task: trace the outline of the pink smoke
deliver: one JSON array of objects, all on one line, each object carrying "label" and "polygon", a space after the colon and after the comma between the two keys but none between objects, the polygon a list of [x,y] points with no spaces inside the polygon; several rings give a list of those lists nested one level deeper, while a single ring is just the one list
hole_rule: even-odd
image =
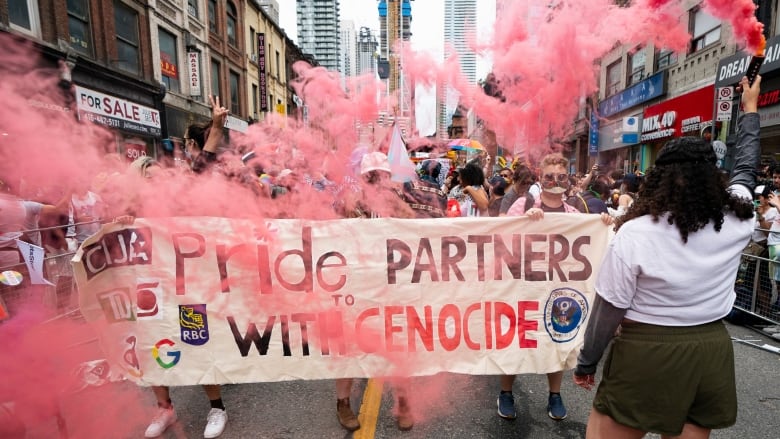
[{"label": "pink smoke", "polygon": [[715,17],[720,18],[729,22],[733,29],[735,38],[740,42],[744,41],[748,50],[754,53],[763,53],[765,42],[763,34],[764,25],[757,20],[755,15],[756,5],[752,0],[703,0],[704,7]]}]

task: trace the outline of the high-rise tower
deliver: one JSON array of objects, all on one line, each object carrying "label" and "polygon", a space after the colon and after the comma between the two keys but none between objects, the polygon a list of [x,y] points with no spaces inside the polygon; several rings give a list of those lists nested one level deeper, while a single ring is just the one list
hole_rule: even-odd
[{"label": "high-rise tower", "polygon": [[341,72],[342,80],[342,86],[344,86],[345,82],[344,78],[349,77],[356,76],[357,63],[356,56],[356,44],[357,38],[355,24],[353,20],[342,20],[340,28],[340,48],[341,52],[340,57],[340,66],[339,71]]},{"label": "high-rise tower", "polygon": [[339,71],[340,45],[340,35],[339,31],[340,13],[339,0],[297,0],[297,13],[298,45],[304,53],[312,54],[320,65],[330,70]]},{"label": "high-rise tower", "polygon": [[[468,44],[468,39],[476,36],[477,18],[477,0],[445,0],[444,26],[445,59],[457,54],[461,69],[461,73],[470,84],[476,84],[476,55]],[[437,84],[437,137],[442,138],[447,138],[447,128],[457,107],[456,96],[446,83]]]},{"label": "high-rise tower", "polygon": [[398,108],[388,109],[392,116],[402,121],[402,129],[411,129],[412,113],[414,102],[414,85],[408,78],[404,78],[403,67],[403,61],[400,53],[396,52],[395,44],[398,40],[409,41],[412,34],[411,30],[412,10],[410,0],[379,0],[378,9],[380,21],[380,58],[379,63],[380,77],[384,78],[386,73],[387,90],[389,94],[397,94],[399,103]]},{"label": "high-rise tower", "polygon": [[357,36],[357,43],[356,47],[357,59],[356,75],[363,75],[372,72],[376,73],[377,67],[378,43],[375,32],[367,27],[361,27]]}]

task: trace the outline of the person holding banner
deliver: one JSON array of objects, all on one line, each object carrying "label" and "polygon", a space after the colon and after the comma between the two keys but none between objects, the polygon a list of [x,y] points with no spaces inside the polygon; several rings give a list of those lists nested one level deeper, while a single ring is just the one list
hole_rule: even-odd
[{"label": "person holding banner", "polygon": [[[400,218],[414,218],[415,214],[409,206],[405,204],[402,198],[404,194],[392,186],[392,171],[387,156],[381,152],[369,152],[362,157],[360,171],[364,184],[363,190],[359,195],[360,199],[353,203],[355,207],[353,212],[347,212],[348,216],[364,218],[395,217]],[[340,378],[335,380],[337,401],[337,418],[341,426],[350,432],[360,429],[360,423],[350,404],[350,396],[354,380],[353,378]],[[414,422],[407,396],[408,378],[394,378],[394,391],[397,398],[397,414],[396,419],[399,430],[406,431],[413,428]]]},{"label": "person holding banner", "polygon": [[[212,108],[212,120],[210,125],[191,125],[187,128],[185,136],[185,146],[187,154],[192,159],[192,170],[197,173],[201,173],[208,169],[217,160],[216,151],[222,137],[222,132],[228,110],[220,105],[219,96],[209,97]],[[178,419],[170,397],[169,386],[152,386],[158,405],[158,411],[145,432],[145,437],[150,438],[159,436]],[[221,397],[221,387],[217,385],[202,385],[211,407],[207,417],[207,424],[204,431],[204,438],[215,438],[221,435],[226,425],[227,415],[225,407]]]},{"label": "person holding banner", "polygon": [[596,279],[595,288],[597,294],[574,376],[575,384],[589,390],[594,386],[597,365],[608,344],[612,342],[587,425],[587,438],[642,438],[648,431],[667,437],[708,438],[712,429],[729,427],[736,422],[737,402],[733,345],[722,319],[731,312],[735,298],[734,283],[740,263],[741,254],[753,231],[754,221],[752,194],[760,158],[758,99],[761,79],[759,75],[751,86],[746,77],[741,82],[744,113],[739,120],[734,169],[729,182],[716,165],[717,158],[712,146],[701,138],[683,137],[669,141],[659,153],[654,167],[649,170],[636,202],[617,223],[617,232],[610,244]]},{"label": "person holding banner", "polygon": [[[570,184],[568,172],[569,164],[568,160],[558,153],[546,155],[542,160],[540,166],[540,183],[542,190],[539,196],[535,198],[528,192],[513,203],[507,212],[507,216],[526,216],[535,221],[543,220],[545,213],[580,213],[577,209],[564,201],[563,197]],[[568,415],[560,393],[563,374],[563,370],[547,373],[549,393],[548,397],[547,414],[552,420],[564,420]],[[500,392],[497,400],[498,414],[502,418],[511,420],[516,418],[516,412],[512,390],[516,375],[502,375],[500,381]],[[607,213],[601,213],[601,219],[607,225],[613,224],[613,220]]]}]

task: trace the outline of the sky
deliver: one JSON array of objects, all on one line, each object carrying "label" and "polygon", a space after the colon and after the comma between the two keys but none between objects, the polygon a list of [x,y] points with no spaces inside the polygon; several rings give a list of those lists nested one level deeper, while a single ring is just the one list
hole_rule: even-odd
[{"label": "sky", "polygon": [[[411,43],[414,50],[433,53],[437,59],[443,59],[443,36],[444,0],[414,0],[410,3],[412,7],[412,32]],[[377,0],[340,0],[340,12],[342,20],[354,20],[356,29],[366,26],[379,32]],[[417,108],[417,125],[421,135],[427,135],[435,132],[435,90],[418,89],[416,94]],[[488,38],[495,18],[495,0],[479,0],[477,4],[479,33],[480,40]],[[297,42],[296,1],[282,0],[279,4],[281,26],[292,39]],[[490,69],[490,60],[478,59],[477,78],[484,78]]]}]

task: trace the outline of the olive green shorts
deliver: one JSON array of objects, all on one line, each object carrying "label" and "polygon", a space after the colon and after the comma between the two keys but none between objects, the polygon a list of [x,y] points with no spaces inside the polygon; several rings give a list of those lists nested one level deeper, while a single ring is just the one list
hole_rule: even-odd
[{"label": "olive green shorts", "polygon": [[668,327],[638,323],[624,324],[620,336],[616,337],[605,361],[602,377],[593,404],[596,410],[611,417],[617,423],[647,432],[673,436],[681,434],[684,424],[690,423],[709,429],[726,428],[736,423],[737,407],[733,347],[728,332],[721,321],[691,327]]}]

